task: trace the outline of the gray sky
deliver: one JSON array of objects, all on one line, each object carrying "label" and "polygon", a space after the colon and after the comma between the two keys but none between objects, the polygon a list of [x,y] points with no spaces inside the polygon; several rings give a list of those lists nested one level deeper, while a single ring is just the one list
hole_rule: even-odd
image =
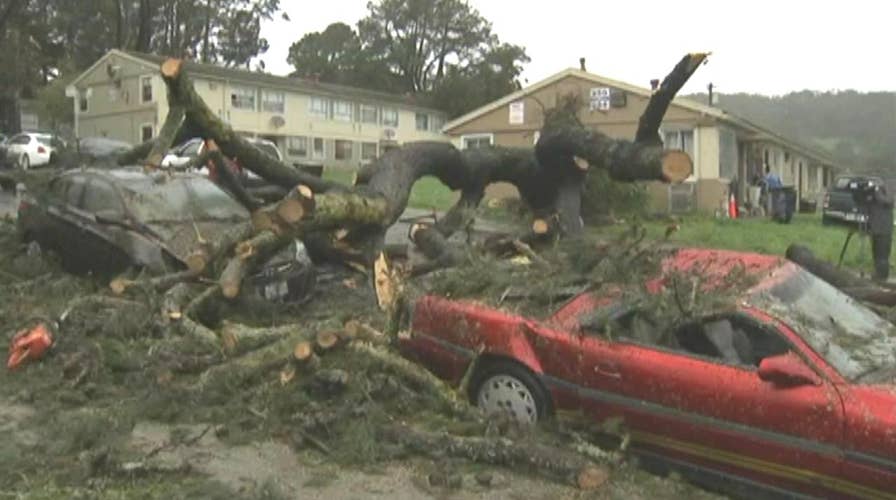
[{"label": "gray sky", "polygon": [[[703,92],[710,81],[721,93],[746,92],[781,94],[801,89],[828,90],[853,88],[861,91],[896,90],[896,28],[896,5],[887,0],[852,0],[848,2],[824,0],[750,0],[746,2],[689,0],[669,1],[611,2],[592,0],[468,0],[493,26],[493,31],[504,41],[524,46],[532,61],[526,65],[523,77],[530,84],[566,68],[578,66],[578,57],[585,57],[589,72],[647,87],[651,78],[662,78],[685,52],[712,51],[709,63],[699,69],[682,93]],[[354,26],[366,13],[366,0],[282,0],[283,7],[292,21],[278,19],[262,27],[272,47],[263,58],[269,72],[286,75],[291,69],[286,61],[289,46],[305,33],[324,29],[329,23],[341,21]]]}]

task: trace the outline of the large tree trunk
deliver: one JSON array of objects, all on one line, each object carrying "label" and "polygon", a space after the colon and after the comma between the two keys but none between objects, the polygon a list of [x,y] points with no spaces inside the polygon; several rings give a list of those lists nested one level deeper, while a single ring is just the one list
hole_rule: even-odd
[{"label": "large tree trunk", "polygon": [[786,250],[786,257],[793,262],[857,300],[885,306],[896,306],[896,290],[884,288],[869,280],[863,279],[848,272],[837,268],[833,264],[817,258],[809,249],[801,245],[793,244]]},{"label": "large tree trunk", "polygon": [[323,191],[340,187],[336,184],[310,175],[290,167],[264,153],[242,138],[227,124],[221,121],[196,92],[189,79],[185,77],[184,62],[178,59],[168,59],[162,64],[161,73],[168,87],[170,105],[183,107],[187,121],[194,127],[202,132],[201,136],[207,139],[213,139],[227,157],[238,159],[240,164],[272,183],[288,188],[301,184],[309,185],[314,191]]}]

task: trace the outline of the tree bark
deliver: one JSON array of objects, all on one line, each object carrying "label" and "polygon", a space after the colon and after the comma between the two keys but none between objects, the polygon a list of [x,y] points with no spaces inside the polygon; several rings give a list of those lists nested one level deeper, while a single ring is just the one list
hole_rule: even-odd
[{"label": "tree bark", "polygon": [[670,103],[678,92],[694,73],[701,63],[705,61],[709,54],[705,53],[693,53],[685,56],[664,79],[660,85],[654,92],[639,120],[639,124],[634,141],[638,143],[661,145],[663,140],[659,135],[659,128]]},{"label": "tree bark", "polygon": [[801,245],[794,244],[787,248],[786,255],[787,259],[799,265],[819,278],[857,300],[884,306],[896,306],[896,290],[882,287],[872,281],[861,278],[839,268],[830,263],[817,258],[809,249]]}]

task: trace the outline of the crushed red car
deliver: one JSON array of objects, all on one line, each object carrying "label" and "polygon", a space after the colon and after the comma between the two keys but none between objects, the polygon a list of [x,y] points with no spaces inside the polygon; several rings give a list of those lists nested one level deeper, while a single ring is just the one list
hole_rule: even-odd
[{"label": "crushed red car", "polygon": [[476,303],[425,295],[414,304],[410,337],[402,341],[402,351],[450,382],[458,383],[475,358],[476,364],[469,383],[469,398],[487,412],[508,412],[520,421],[537,422],[557,410],[582,410],[597,422],[621,417],[631,436],[631,450],[646,462],[680,471],[692,479],[753,497],[759,490],[771,495],[791,498],[796,495],[844,498],[896,498],[896,333],[892,324],[793,263],[772,256],[703,249],[681,249],[665,260],[663,274],[646,283],[647,289],[660,290],[666,273],[700,270],[710,284],[737,270],[744,270],[752,279],[750,286],[732,296],[728,309],[674,324],[656,324],[651,312],[625,302],[621,294],[581,294],[568,302],[550,317],[541,319],[521,317]]}]

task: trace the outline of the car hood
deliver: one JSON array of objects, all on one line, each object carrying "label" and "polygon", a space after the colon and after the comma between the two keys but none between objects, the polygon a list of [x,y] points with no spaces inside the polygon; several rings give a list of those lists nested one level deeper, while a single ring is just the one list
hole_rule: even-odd
[{"label": "car hood", "polygon": [[213,221],[180,221],[148,222],[146,225],[156,236],[167,250],[180,261],[185,261],[190,254],[201,248],[203,240],[214,248],[218,247],[227,234],[235,231],[239,231],[249,225],[249,221],[237,222],[222,220]]}]

